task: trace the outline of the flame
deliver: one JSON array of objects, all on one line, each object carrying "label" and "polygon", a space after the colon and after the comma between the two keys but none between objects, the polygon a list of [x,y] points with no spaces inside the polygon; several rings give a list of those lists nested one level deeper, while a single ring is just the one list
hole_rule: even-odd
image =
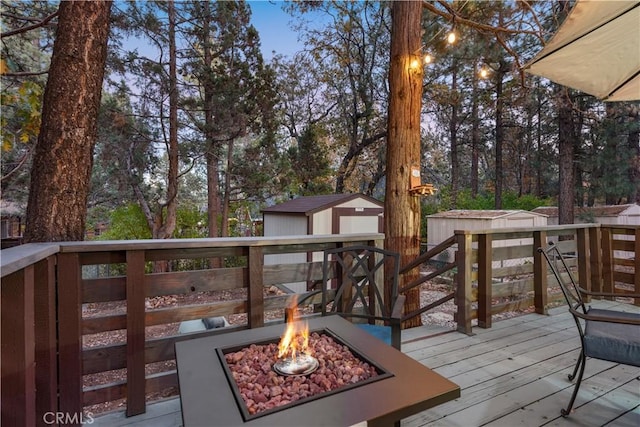
[{"label": "flame", "polygon": [[309,355],[309,332],[308,323],[297,320],[297,313],[296,309],[298,297],[294,296],[285,310],[287,314],[287,326],[278,346],[278,358],[283,358],[290,357],[294,362],[299,355]]}]

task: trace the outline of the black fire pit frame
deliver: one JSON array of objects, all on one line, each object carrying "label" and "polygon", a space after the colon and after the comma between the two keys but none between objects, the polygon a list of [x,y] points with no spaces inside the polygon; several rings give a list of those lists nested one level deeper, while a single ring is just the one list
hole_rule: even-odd
[{"label": "black fire pit frame", "polygon": [[176,343],[176,356],[184,427],[225,426],[310,427],[314,426],[333,427],[350,426],[367,420],[369,427],[389,426],[402,419],[460,396],[460,387],[399,351],[370,335],[339,316],[314,317],[308,321],[311,330],[328,329],[343,342],[356,349],[364,358],[373,362],[391,375],[377,381],[323,396],[256,418],[245,421],[220,359],[216,354],[217,349],[223,349],[248,343],[257,343],[279,338],[286,327],[282,324],[184,341]]},{"label": "black fire pit frame", "polygon": [[244,420],[246,422],[259,417],[290,408],[311,400],[320,399],[330,394],[343,392],[349,389],[362,386],[372,382],[381,380],[393,375],[387,372],[373,361],[367,358],[356,348],[345,343],[334,333],[330,330],[326,329],[316,330],[311,329],[310,333],[316,333],[330,337],[336,342],[341,345],[347,345],[350,349],[351,353],[359,360],[369,363],[375,370],[378,375],[352,384],[347,384],[339,388],[328,391],[321,392],[316,395],[303,398],[296,401],[259,412],[255,414],[250,414],[242,397],[235,381],[225,359],[225,355],[231,352],[239,351],[247,347],[251,344],[262,345],[279,342],[280,336],[273,339],[269,339],[264,342],[252,342],[239,344],[229,348],[215,348],[220,363],[224,370]]}]

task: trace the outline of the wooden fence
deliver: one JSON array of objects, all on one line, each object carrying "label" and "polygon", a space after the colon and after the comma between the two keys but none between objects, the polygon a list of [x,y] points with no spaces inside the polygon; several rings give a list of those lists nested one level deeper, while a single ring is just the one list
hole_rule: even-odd
[{"label": "wooden fence", "polygon": [[[174,363],[174,342],[245,328],[259,327],[270,321],[264,314],[283,309],[289,297],[284,284],[299,282],[312,283],[321,280],[321,265],[311,254],[324,249],[353,244],[384,245],[384,234],[297,236],[278,238],[248,238],[61,243],[24,245],[2,251],[1,320],[1,423],[6,426],[51,425],[43,416],[48,413],[80,414],[90,406],[122,399],[128,415],[144,413],[148,394],[165,392],[178,387]],[[535,249],[549,239],[558,239],[563,251],[574,254],[581,285],[592,289],[612,290],[620,283],[640,293],[640,278],[636,254],[640,249],[640,227],[612,227],[589,224],[512,230],[457,231],[455,235],[402,269],[403,273],[422,266],[441,251],[455,245],[457,249],[456,262],[439,267],[412,283],[404,283],[403,290],[419,286],[427,280],[453,272],[452,294],[405,316],[419,315],[450,299],[455,299],[457,330],[472,334],[472,319],[477,318],[479,327],[491,327],[492,314],[532,306],[541,314],[553,299],[545,266]],[[238,316],[244,319],[232,327],[182,334],[176,332],[178,323],[213,316]],[[151,265],[157,262],[205,265],[209,259],[227,260],[223,267],[154,273]],[[271,265],[264,262],[267,255],[306,253],[307,262]],[[198,299],[215,292],[227,293],[230,297],[222,300]],[[90,386],[87,380],[98,376],[107,377],[103,383]],[[504,246],[494,243],[503,240],[517,241],[516,245]],[[501,267],[495,264],[518,259],[518,264]],[[156,333],[155,328],[167,327],[168,333]],[[616,253],[633,254],[629,257],[616,258]]]}]

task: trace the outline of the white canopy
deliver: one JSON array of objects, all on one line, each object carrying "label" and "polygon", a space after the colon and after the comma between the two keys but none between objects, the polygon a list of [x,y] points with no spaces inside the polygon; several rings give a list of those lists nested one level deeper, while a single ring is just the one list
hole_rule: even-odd
[{"label": "white canopy", "polygon": [[524,68],[527,72],[547,78],[559,84],[583,91],[606,101],[625,101],[640,100],[640,1],[590,0],[578,0],[561,27],[544,48]]}]

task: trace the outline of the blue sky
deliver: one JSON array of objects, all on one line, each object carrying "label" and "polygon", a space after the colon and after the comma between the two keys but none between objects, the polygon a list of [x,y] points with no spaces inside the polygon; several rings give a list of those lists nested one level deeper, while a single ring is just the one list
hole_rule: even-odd
[{"label": "blue sky", "polygon": [[287,56],[291,58],[297,51],[302,50],[302,43],[298,42],[298,34],[291,30],[289,24],[291,17],[282,10],[284,2],[273,0],[250,0],[246,2],[250,5],[252,12],[252,22],[254,26],[258,31],[260,35],[262,50],[264,58],[268,61],[273,57],[272,51]]}]

